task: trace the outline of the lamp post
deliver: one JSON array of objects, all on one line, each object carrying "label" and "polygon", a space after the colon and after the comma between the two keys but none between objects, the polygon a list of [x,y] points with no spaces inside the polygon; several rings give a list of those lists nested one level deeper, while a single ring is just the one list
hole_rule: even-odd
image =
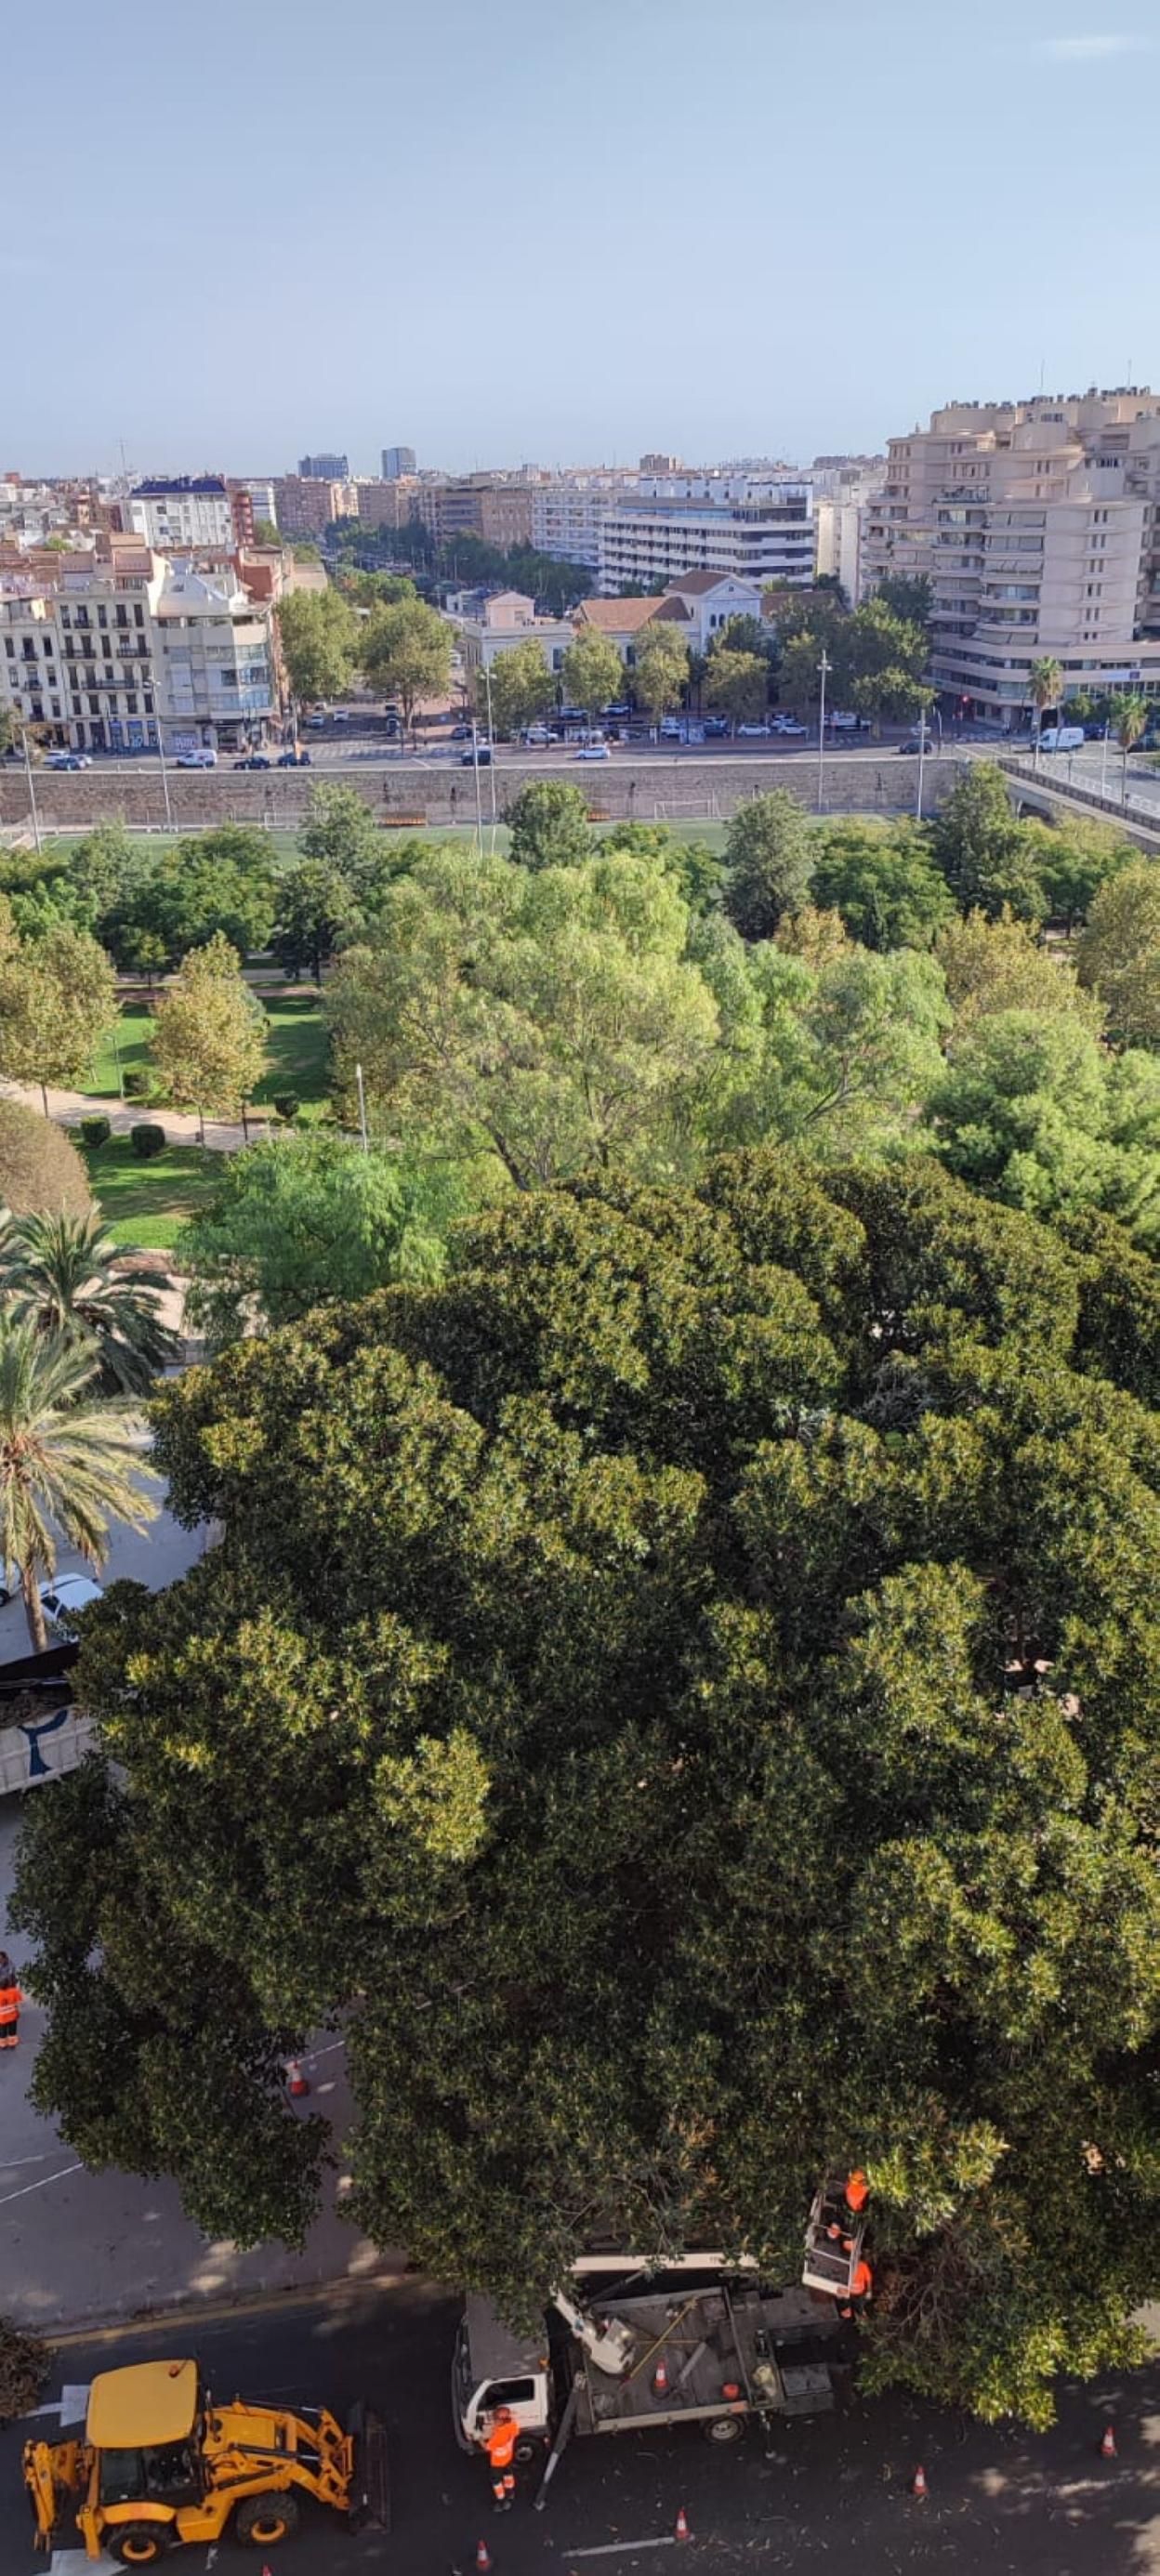
[{"label": "lamp post", "polygon": [[361,1147],[364,1154],[369,1153],[369,1142],[367,1122],[363,1069],[360,1061],[355,1068],[359,1113]]},{"label": "lamp post", "polygon": [[916,801],[916,820],[921,822],[922,814],[926,743],[926,715],[925,708],[921,708],[919,718],[919,744]]},{"label": "lamp post", "polygon": [[159,714],[157,721],[158,754],[162,783],[167,831],[173,829],[173,820],[168,773],[163,744],[163,723]]},{"label": "lamp post", "polygon": [[472,723],[472,756],[474,780],[477,827],[477,847],[482,856],[482,807],[480,781],[478,732],[476,720],[473,714]]},{"label": "lamp post", "polygon": [[1106,795],[1106,778],[1110,721],[1106,719],[1103,731],[1100,782],[1100,788],[1101,796]]},{"label": "lamp post", "polygon": [[484,668],[486,696],[488,742],[490,751],[489,772],[491,819],[491,855],[495,856],[495,840],[497,825],[496,785],[495,780],[496,746],[492,707],[490,665],[485,659]]},{"label": "lamp post", "polygon": [[27,727],[22,724],[21,731],[35,850],[40,853],[42,846],[42,838],[36,799]]},{"label": "lamp post", "polygon": [[824,646],[818,666],[821,681],[819,715],[818,752],[817,810],[820,815],[824,808],[824,737],[827,676],[831,668]]}]

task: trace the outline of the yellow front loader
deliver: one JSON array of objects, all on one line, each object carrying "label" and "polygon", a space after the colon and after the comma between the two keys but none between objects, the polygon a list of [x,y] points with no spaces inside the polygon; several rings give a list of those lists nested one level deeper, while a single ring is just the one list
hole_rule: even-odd
[{"label": "yellow front loader", "polygon": [[229,2525],[236,2540],[267,2550],[294,2533],[302,2493],[346,2516],[352,2528],[388,2524],[388,2489],[385,2436],[378,2420],[356,2407],[345,2431],[325,2408],[304,2416],[239,2399],[219,2408],[203,2390],[194,2360],[140,2364],[102,2374],[91,2385],[84,2436],[53,2445],[37,2440],[25,2446],[24,2471],[39,2547],[67,2546],[70,2523],[81,2534],[90,2559],[106,2554],[129,2567],[149,2567],[174,2545],[218,2541]]}]

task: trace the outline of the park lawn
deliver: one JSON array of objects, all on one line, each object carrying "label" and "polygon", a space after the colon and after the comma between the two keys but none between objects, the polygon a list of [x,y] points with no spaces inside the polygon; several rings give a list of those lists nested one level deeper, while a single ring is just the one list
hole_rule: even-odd
[{"label": "park lawn", "polygon": [[169,1144],[164,1152],[147,1161],[136,1156],[127,1136],[114,1136],[98,1149],[79,1145],[99,1208],[119,1247],[171,1250],[184,1223],[208,1202],[220,1170],[220,1156],[212,1149],[184,1143]]},{"label": "park lawn", "polygon": [[[326,1097],[328,1070],[327,1033],[316,995],[311,994],[281,996],[266,1004],[267,1022],[268,1067],[253,1095],[256,1104],[271,1104],[277,1095],[293,1092],[304,1102],[320,1102]],[[115,1028],[107,1033],[96,1056],[86,1095],[99,1099],[119,1098],[118,1054],[122,1071],[149,1068],[148,1047],[154,1024],[151,1014],[137,1005],[122,1010]]]}]

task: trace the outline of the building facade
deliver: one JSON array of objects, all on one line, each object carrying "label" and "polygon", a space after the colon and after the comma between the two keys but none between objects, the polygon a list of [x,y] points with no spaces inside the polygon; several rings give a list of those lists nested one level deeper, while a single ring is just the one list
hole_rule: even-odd
[{"label": "building facade", "polygon": [[229,750],[263,737],[279,707],[271,608],[251,599],[227,558],[210,573],[175,563],[138,541],[111,539],[106,557],[60,557],[48,576],[0,575],[0,699],[51,743],[89,750],[134,751],[159,747],[175,752],[200,743]]},{"label": "building facade", "polygon": [[417,464],[416,450],[405,446],[385,447],[381,453],[381,468],[383,481],[393,482],[415,473]]},{"label": "building facade", "polygon": [[683,574],[700,570],[733,575],[761,586],[778,581],[806,587],[813,581],[815,550],[811,491],[808,482],[778,478],[687,476],[641,477],[638,491],[615,502],[603,515],[600,528],[599,589],[607,596],[631,579],[644,582],[651,591],[662,591]]},{"label": "building facade", "polygon": [[1030,668],[1040,658],[1060,661],[1064,696],[1130,688],[1160,693],[1160,399],[1143,387],[1077,396],[1042,396],[1023,403],[949,406],[933,414],[928,429],[890,441],[884,488],[863,512],[863,570],[870,587],[892,572],[924,576],[931,584],[931,679],[957,710],[980,714],[1007,730],[1022,730],[1031,719]]},{"label": "building facade", "polygon": [[158,551],[229,547],[235,538],[234,519],[229,490],[223,476],[153,478],[138,484],[122,505],[124,528]]},{"label": "building facade", "polygon": [[503,653],[531,639],[540,647],[547,668],[557,674],[561,670],[565,651],[575,637],[571,621],[537,617],[532,599],[510,590],[481,601],[474,612],[454,615],[451,619],[458,633],[465,679],[482,669],[490,669]]},{"label": "building facade", "polygon": [[343,481],[349,478],[349,464],[346,455],[335,452],[321,452],[316,455],[308,455],[298,460],[298,477],[330,481]]},{"label": "building facade", "polygon": [[318,539],[337,518],[346,514],[349,498],[346,485],[340,481],[298,475],[276,478],[274,484],[275,518],[280,533],[290,539]]}]

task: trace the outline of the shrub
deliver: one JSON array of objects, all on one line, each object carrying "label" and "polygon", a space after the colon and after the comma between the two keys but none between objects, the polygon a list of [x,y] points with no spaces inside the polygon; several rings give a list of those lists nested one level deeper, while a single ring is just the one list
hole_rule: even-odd
[{"label": "shrub", "polygon": [[38,2336],[24,2332],[8,2321],[0,2318],[0,2427],[26,2414],[36,2402],[47,2376],[49,2361],[48,2349]]},{"label": "shrub", "polygon": [[298,1095],[288,1092],[274,1096],[273,1107],[278,1117],[291,1124],[296,1118],[300,1107],[300,1101]]},{"label": "shrub", "polygon": [[124,1072],[123,1087],[126,1100],[147,1101],[153,1097],[157,1088],[156,1078],[149,1068],[129,1068]]},{"label": "shrub", "polygon": [[81,1217],[91,1210],[92,1200],[85,1168],[71,1140],[61,1128],[45,1117],[10,1100],[0,1098],[0,1202],[18,1216],[36,1213],[66,1213]]},{"label": "shrub", "polygon": [[130,1129],[130,1140],[134,1153],[142,1159],[150,1159],[164,1150],[167,1141],[164,1128],[158,1124],[150,1122],[139,1122]]},{"label": "shrub", "polygon": [[108,1141],[112,1132],[111,1123],[108,1117],[101,1115],[94,1115],[82,1119],[79,1123],[79,1130],[83,1143],[90,1148],[98,1148]]}]

